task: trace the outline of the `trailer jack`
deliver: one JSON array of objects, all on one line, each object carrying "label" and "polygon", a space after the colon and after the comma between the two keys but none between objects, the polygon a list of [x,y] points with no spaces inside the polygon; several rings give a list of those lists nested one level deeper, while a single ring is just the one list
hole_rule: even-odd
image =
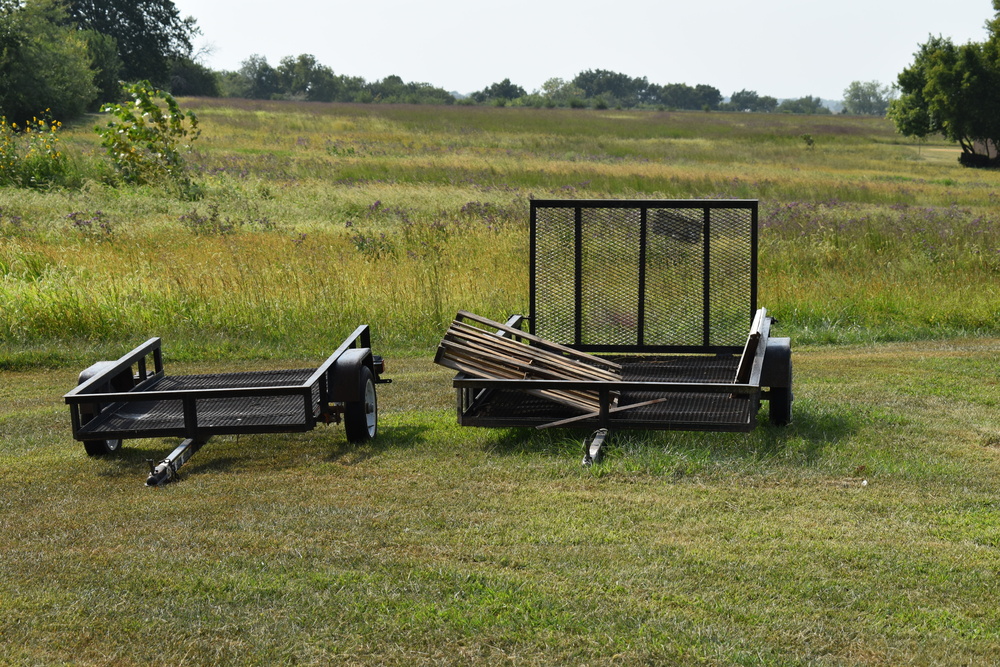
[{"label": "trailer jack", "polygon": [[179,445],[165,458],[155,465],[152,459],[147,459],[150,470],[145,486],[157,487],[179,479],[179,469],[189,460],[191,456],[199,450],[205,441],[196,440],[192,438],[187,438]]},{"label": "trailer jack", "polygon": [[608,428],[602,428],[597,430],[584,440],[584,456],[582,461],[582,465],[587,466],[600,462],[603,457],[602,446],[609,433]]}]

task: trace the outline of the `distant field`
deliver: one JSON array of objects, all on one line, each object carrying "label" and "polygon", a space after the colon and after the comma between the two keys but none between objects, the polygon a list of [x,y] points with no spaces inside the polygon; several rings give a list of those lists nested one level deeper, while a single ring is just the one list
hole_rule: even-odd
[{"label": "distant field", "polygon": [[[92,181],[80,191],[0,191],[0,295],[6,306],[0,314],[0,366],[13,367],[111,354],[151,335],[164,336],[181,357],[318,355],[359,321],[369,322],[382,344],[395,353],[424,354],[434,347],[443,325],[459,307],[499,318],[527,307],[526,219],[528,198],[590,197],[753,198],[762,201],[760,300],[780,318],[785,331],[803,342],[909,340],[1000,332],[1000,235],[996,202],[999,173],[965,170],[951,159],[952,145],[907,143],[882,119],[828,116],[308,104],[235,101],[185,100],[200,116],[203,133],[189,162],[205,196],[192,202],[153,189],[108,187]],[[81,122],[65,139],[68,150],[91,156],[95,149],[94,121]]]}]

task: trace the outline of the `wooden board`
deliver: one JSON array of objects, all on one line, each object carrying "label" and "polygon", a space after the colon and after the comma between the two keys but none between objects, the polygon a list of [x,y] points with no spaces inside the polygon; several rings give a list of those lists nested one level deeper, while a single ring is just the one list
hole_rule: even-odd
[{"label": "wooden board", "polygon": [[[616,363],[553,343],[495,321],[461,310],[440,343],[435,358],[436,363],[475,378],[533,380],[592,380],[613,382],[621,379],[621,367]],[[549,389],[535,390],[526,385],[524,391],[588,413],[600,410],[599,391]],[[611,406],[617,404],[617,392],[611,392]],[[480,326],[469,324],[470,320]]]}]

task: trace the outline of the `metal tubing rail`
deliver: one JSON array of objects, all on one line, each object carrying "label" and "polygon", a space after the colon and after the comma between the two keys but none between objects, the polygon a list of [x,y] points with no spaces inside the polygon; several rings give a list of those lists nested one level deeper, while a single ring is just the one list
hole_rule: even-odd
[{"label": "metal tubing rail", "polygon": [[751,395],[760,390],[759,385],[736,383],[712,383],[628,381],[580,380],[559,380],[460,378],[456,377],[453,381],[453,386],[458,389],[469,388],[486,388],[519,390],[530,389],[555,389],[566,390],[664,392],[669,393],[726,393]]},{"label": "metal tubing rail", "polygon": [[[368,325],[360,325],[341,345],[313,374],[304,384],[311,386],[322,375],[327,372],[346,351],[351,348],[370,348],[370,329]],[[360,341],[360,345],[356,344]]]},{"label": "metal tubing rail", "polygon": [[[163,368],[161,344],[161,339],[157,337],[150,339],[116,361],[113,366],[108,367],[71,390],[65,396],[67,403],[78,402],[69,400],[83,394],[93,397],[94,393],[86,394],[92,387],[106,384],[135,364],[139,365],[140,375],[143,381],[147,381],[163,375]],[[151,353],[153,355],[154,367],[154,375],[146,375],[145,360]],[[102,392],[101,397],[106,396]]]},{"label": "metal tubing rail", "polygon": [[[362,326],[304,382],[296,385],[289,385],[262,387],[245,387],[175,390],[165,390],[135,391],[81,394],[81,390],[88,387],[101,377],[110,373],[102,373],[64,395],[67,404],[92,403],[96,397],[103,402],[136,402],[156,400],[182,400],[186,398],[206,399],[297,395],[296,394],[308,395],[314,385],[358,338],[362,329],[367,333],[367,326]],[[119,364],[113,369],[119,372],[131,364]]]}]

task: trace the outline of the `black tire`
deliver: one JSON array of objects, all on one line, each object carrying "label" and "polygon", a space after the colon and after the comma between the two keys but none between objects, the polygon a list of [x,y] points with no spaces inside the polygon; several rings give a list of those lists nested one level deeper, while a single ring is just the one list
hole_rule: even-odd
[{"label": "black tire", "polygon": [[359,402],[346,402],[344,422],[347,439],[353,443],[364,443],[373,439],[377,434],[377,397],[374,376],[371,370],[363,365],[359,374],[359,391],[362,398]]},{"label": "black tire", "polygon": [[790,358],[787,364],[786,378],[783,387],[770,387],[770,396],[769,419],[771,424],[778,426],[785,426],[791,423],[792,419],[792,404],[793,400],[792,385],[792,366]]},{"label": "black tire", "polygon": [[769,419],[770,423],[776,426],[785,426],[791,423],[792,394],[790,386],[783,388],[771,388],[770,392],[769,409]]},{"label": "black tire", "polygon": [[122,439],[108,439],[104,440],[89,440],[83,442],[87,454],[91,456],[102,456],[116,453],[121,449],[122,443]]}]

